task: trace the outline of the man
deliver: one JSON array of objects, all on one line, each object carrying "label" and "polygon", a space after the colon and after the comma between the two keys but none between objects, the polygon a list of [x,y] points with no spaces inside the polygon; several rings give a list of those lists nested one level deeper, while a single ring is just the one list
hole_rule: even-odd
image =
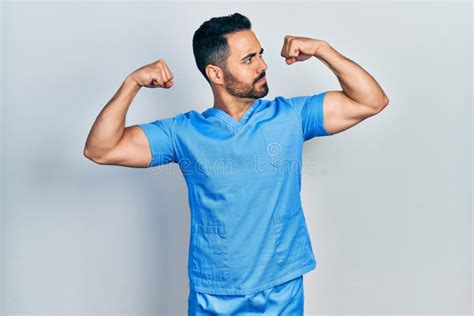
[{"label": "man", "polygon": [[250,21],[243,15],[236,13],[232,15],[212,18],[201,25],[193,36],[193,50],[197,66],[210,85],[214,98],[214,106],[202,112],[191,111],[148,123],[125,127],[125,117],[131,102],[141,87],[170,89],[173,85],[174,75],[162,58],[131,73],[94,122],[84,149],[85,156],[97,163],[133,167],[152,167],[173,162],[178,164],[186,180],[191,214],[191,233],[188,266],[189,285],[188,310],[189,315],[208,313],[222,315],[262,313],[269,315],[303,315],[304,300],[302,276],[315,268],[316,264],[302,208],[300,195],[302,150],[304,141],[341,132],[378,113],[388,104],[388,98],[374,79],[357,64],[343,56],[323,40],[294,36],[285,36],[281,52],[288,66],[315,57],[325,63],[337,76],[343,90],[289,98],[280,96],[270,100],[261,99],[269,92],[266,76],[267,65],[263,59],[263,48],[252,30]]}]

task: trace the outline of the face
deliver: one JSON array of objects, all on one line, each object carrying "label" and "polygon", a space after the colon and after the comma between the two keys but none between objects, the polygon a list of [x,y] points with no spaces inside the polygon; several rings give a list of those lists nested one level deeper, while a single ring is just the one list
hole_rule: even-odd
[{"label": "face", "polygon": [[245,30],[227,36],[228,45],[231,53],[227,61],[227,69],[223,69],[224,74],[225,88],[228,93],[236,97],[257,99],[267,96],[269,89],[266,81],[266,69],[268,68],[262,57],[263,49],[252,30]]}]

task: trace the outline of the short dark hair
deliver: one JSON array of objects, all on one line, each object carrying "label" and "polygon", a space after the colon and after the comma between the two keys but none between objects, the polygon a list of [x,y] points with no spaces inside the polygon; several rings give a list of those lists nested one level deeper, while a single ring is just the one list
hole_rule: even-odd
[{"label": "short dark hair", "polygon": [[230,53],[226,35],[244,30],[251,30],[251,21],[245,16],[239,13],[235,13],[230,15],[218,17],[214,17],[202,24],[195,32],[193,38],[193,51],[196,63],[198,68],[208,82],[209,84],[210,81],[206,74],[205,70],[206,64],[212,64],[227,70],[227,59]]}]

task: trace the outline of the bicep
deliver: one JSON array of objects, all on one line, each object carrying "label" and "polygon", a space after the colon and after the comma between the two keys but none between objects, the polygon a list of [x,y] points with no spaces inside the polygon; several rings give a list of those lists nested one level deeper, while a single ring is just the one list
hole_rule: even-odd
[{"label": "bicep", "polygon": [[149,142],[143,130],[137,124],[132,126],[126,127],[123,135],[117,146],[106,154],[103,160],[103,164],[106,164],[142,168],[145,168],[149,166],[152,158]]},{"label": "bicep", "polygon": [[341,91],[326,91],[323,103],[324,123],[324,127],[328,133],[332,135],[343,131],[359,123],[369,117],[376,114],[376,111],[371,107],[358,103],[351,99]]},{"label": "bicep", "polygon": [[153,167],[173,162],[177,162],[176,153],[174,148],[173,135],[175,117],[171,117],[131,126],[126,128],[123,136],[116,147],[106,155],[105,161],[110,164],[133,167]]}]

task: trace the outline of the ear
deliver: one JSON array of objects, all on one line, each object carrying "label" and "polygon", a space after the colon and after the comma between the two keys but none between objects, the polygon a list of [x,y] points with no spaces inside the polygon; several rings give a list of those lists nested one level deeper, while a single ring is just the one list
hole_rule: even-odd
[{"label": "ear", "polygon": [[216,84],[223,84],[224,82],[224,77],[222,69],[219,67],[211,64],[207,64],[205,70],[206,74],[210,81]]}]

